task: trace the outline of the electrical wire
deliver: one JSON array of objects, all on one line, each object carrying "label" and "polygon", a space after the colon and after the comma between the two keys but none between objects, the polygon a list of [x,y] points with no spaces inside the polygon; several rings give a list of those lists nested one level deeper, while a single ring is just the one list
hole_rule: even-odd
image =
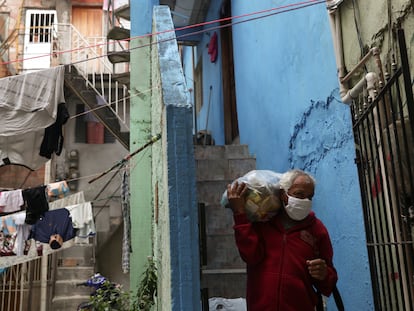
[{"label": "electrical wire", "polygon": [[[166,39],[166,40],[157,41],[132,48],[127,49],[124,51],[129,51],[154,45],[163,42],[177,39],[207,32],[209,31],[226,27],[231,27],[238,24],[268,17],[279,14],[301,9],[315,5],[325,3],[325,0],[310,0],[281,6],[264,10],[214,20],[190,25],[158,32],[147,34],[116,41],[122,41],[129,42],[133,40],[156,36],[171,32],[176,32],[199,27],[223,22],[231,20],[235,20],[256,15],[262,15],[256,17],[250,18],[216,27],[213,27],[180,35],[175,38]],[[0,65],[6,65],[21,62],[28,60],[46,57],[50,57],[52,55],[58,55],[75,52],[83,50],[106,45],[106,43],[102,43],[100,44],[92,45],[75,49],[71,49],[62,51],[57,51],[50,53],[26,58],[22,58],[10,61],[0,63]],[[73,65],[111,55],[117,52],[110,52],[99,56],[89,58],[81,61],[73,62],[66,65]],[[263,15],[263,14],[268,13],[270,14]],[[281,12],[274,12],[279,11]]]},{"label": "electrical wire", "polygon": [[[266,15],[251,18],[244,20],[212,27],[197,31],[187,33],[176,36],[170,38],[154,41],[131,48],[124,50],[128,52],[142,48],[149,47],[157,44],[184,38],[200,34],[205,33],[224,28],[229,27],[243,23],[252,21],[268,17],[305,8],[326,2],[323,0],[316,1],[314,0],[307,4],[293,8],[289,8],[283,11],[270,13]],[[200,26],[201,25],[208,25],[219,22],[231,20],[237,17],[228,17],[212,21],[184,27],[150,34],[132,38],[126,39],[123,41],[129,41],[133,40],[137,38],[141,38],[158,35]],[[118,52],[111,52],[109,53],[93,57],[89,57],[88,59],[75,62],[71,63],[75,65],[87,61],[94,60],[114,54]],[[270,9],[265,11],[271,11],[275,9]],[[247,14],[240,16],[247,16]]]},{"label": "electrical wire", "polygon": [[[182,30],[220,22],[261,14],[268,12],[273,12],[263,16],[259,16],[240,21],[208,28],[202,30],[180,35],[175,37],[153,42],[128,49],[129,51],[150,46],[156,44],[203,33],[227,27],[230,27],[239,24],[287,12],[304,8],[326,2],[322,0],[312,0],[269,9],[241,15],[219,19],[202,23],[187,26],[179,28],[136,37],[135,38],[141,38],[149,36],[153,36],[168,32]],[[0,63],[0,65],[8,64],[14,62],[28,60],[28,59],[44,57],[52,55],[68,53],[99,46],[103,44],[99,44],[81,48],[62,51],[18,60]],[[70,117],[72,119],[82,116],[90,112],[108,107],[116,102],[112,102]],[[112,53],[105,54],[83,60],[69,64],[67,65],[74,65],[88,61],[90,61],[104,57],[106,57]],[[123,99],[129,99],[153,90],[159,87],[159,86],[143,91],[138,94],[120,98]],[[287,10],[279,12],[274,12],[275,11],[285,9]],[[129,39],[124,39],[127,41],[134,39],[133,37]]]},{"label": "electrical wire", "polygon": [[[102,105],[100,105],[92,109],[88,109],[88,110],[83,112],[69,117],[70,120],[75,118],[80,117],[94,111],[100,110],[100,109],[109,107],[112,108],[111,105],[116,104],[116,101],[113,101],[113,102]],[[123,97],[118,100],[126,100],[140,96],[143,94],[148,93],[154,90],[156,90],[160,88],[160,86],[155,86],[155,87],[142,91],[133,95]]]},{"label": "electrical wire", "polygon": [[[194,35],[199,34],[226,27],[231,27],[235,25],[260,19],[283,13],[301,9],[326,2],[323,0],[312,0],[310,1],[305,1],[269,9],[246,14],[219,19],[178,28],[131,38],[126,41],[147,37],[159,35],[165,33],[209,25],[225,21],[238,19],[270,12],[269,14],[254,17],[239,21],[217,26],[207,28],[202,30],[180,35],[175,37],[146,44],[129,49],[129,51],[149,46],[163,42],[174,40],[177,38],[181,38]],[[100,173],[65,180],[68,182],[76,181],[93,177],[92,181],[93,181],[110,172],[114,171],[119,172],[119,170],[114,168]],[[91,46],[82,48],[50,53],[32,58],[37,58],[42,57],[59,54],[67,53],[80,50],[102,45],[102,44]],[[0,63],[0,65],[10,64],[10,63],[23,61],[31,58],[26,58],[7,62]],[[84,61],[89,61],[98,58],[108,56],[110,53],[93,58],[90,58]],[[130,154],[124,161],[128,160],[137,153]],[[103,106],[95,109],[105,108],[108,105],[101,105]],[[74,118],[84,114],[84,113],[71,117]],[[152,91],[151,89],[142,92]],[[71,64],[77,64],[75,62]],[[92,110],[87,111],[91,112]]]}]

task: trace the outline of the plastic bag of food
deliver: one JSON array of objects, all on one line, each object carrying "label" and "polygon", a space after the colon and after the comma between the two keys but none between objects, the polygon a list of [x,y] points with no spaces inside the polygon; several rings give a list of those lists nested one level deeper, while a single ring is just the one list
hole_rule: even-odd
[{"label": "plastic bag of food", "polygon": [[[245,210],[246,208],[246,215],[251,222],[264,221],[268,220],[277,214],[282,204],[279,197],[280,187],[279,182],[282,174],[267,170],[253,170],[232,182],[236,182],[240,183],[242,182],[246,183],[248,189],[246,195]],[[221,205],[225,207],[228,205],[227,190],[222,194]]]}]

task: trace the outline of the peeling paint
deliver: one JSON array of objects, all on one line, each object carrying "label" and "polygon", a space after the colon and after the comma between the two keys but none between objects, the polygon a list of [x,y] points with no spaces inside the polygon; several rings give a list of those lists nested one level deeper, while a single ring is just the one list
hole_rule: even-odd
[{"label": "peeling paint", "polygon": [[[349,130],[349,124],[343,121],[346,119],[344,113],[346,113],[345,109],[338,110],[336,105],[343,105],[339,99],[338,88],[327,97],[326,101],[312,101],[308,108],[303,114],[302,118],[294,127],[294,131],[289,143],[289,163],[291,163],[291,167],[299,167],[308,171],[312,171],[312,167],[323,160],[329,152],[336,150],[341,150],[346,143],[353,139],[352,134]],[[337,157],[336,162],[341,164],[341,157]]]}]

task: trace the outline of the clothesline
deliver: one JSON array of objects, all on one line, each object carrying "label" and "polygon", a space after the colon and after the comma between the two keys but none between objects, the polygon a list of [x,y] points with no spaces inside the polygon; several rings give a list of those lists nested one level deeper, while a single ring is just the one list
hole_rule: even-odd
[{"label": "clothesline", "polygon": [[[157,134],[149,140],[142,146],[135,151],[129,154],[120,160],[115,163],[112,167],[100,173],[91,174],[86,176],[81,176],[81,177],[65,179],[57,182],[44,185],[40,186],[46,186],[60,182],[64,182],[68,183],[81,180],[93,178],[88,183],[92,183],[102,177],[111,172],[121,172],[124,170],[128,170],[129,166],[126,164],[132,157],[141,152],[149,146],[156,142],[161,138],[161,134]],[[16,189],[4,189],[5,191],[18,190],[24,190],[22,189]],[[0,191],[0,195],[1,193],[3,191]]]},{"label": "clothesline", "polygon": [[[275,12],[262,16],[252,18],[244,20],[221,25],[212,27],[197,31],[187,33],[176,36],[171,38],[160,40],[155,41],[145,44],[140,45],[133,48],[128,48],[123,51],[128,52],[142,48],[151,46],[156,45],[160,43],[171,41],[178,39],[182,39],[188,37],[204,33],[208,33],[214,30],[216,30],[234,26],[243,23],[279,14],[296,10],[312,6],[318,4],[325,3],[325,0],[315,1],[315,0],[299,3],[304,5],[294,8],[290,8],[280,12]],[[231,17],[194,25],[184,27],[146,35],[117,41],[130,41],[137,38],[141,38],[170,32],[175,31],[183,30],[187,28],[191,28],[200,26],[208,24],[211,24],[228,20],[231,20],[235,17]],[[97,59],[111,55],[111,53],[105,54],[78,61],[71,63],[74,65],[88,61]],[[61,54],[67,53],[72,51],[62,51]],[[43,56],[38,56],[41,57],[50,56],[46,54]],[[266,10],[266,11],[271,11],[275,9]],[[288,7],[293,5],[283,6]]]},{"label": "clothesline", "polygon": [[[68,184],[71,182],[87,179],[91,179],[90,178],[99,176],[103,174],[103,172],[99,173],[96,173],[85,176],[82,176],[77,178],[63,179],[53,183],[63,182],[65,182]],[[51,184],[54,184],[52,183],[48,184],[42,184],[35,187],[29,187],[23,188],[19,187],[19,188],[0,187],[0,194],[3,192],[18,190],[22,190],[39,187],[46,186],[46,187]],[[129,169],[129,165],[124,165],[120,170],[118,169],[113,169],[112,172],[118,171],[121,172]],[[112,171],[108,171],[109,174]]]},{"label": "clothesline", "polygon": [[[73,242],[78,243],[87,243],[89,237],[96,234],[95,224],[94,219],[91,202],[86,202],[82,191],[64,197],[54,201],[47,203],[47,208],[34,223],[26,221],[30,218],[27,210],[22,211],[6,215],[0,217],[0,229],[2,233],[0,237],[0,267],[6,267],[30,260],[43,255],[48,254],[59,248],[66,248],[65,245],[73,245]],[[31,243],[33,239],[36,243]]]},{"label": "clothesline", "polygon": [[90,180],[89,183],[91,183],[102,177],[117,168],[119,168],[117,170],[121,169],[124,164],[128,161],[134,156],[143,150],[157,141],[161,138],[161,134],[158,134],[154,136],[142,146],[132,153],[131,153],[116,163],[110,168],[102,173],[96,177]]},{"label": "clothesline", "polygon": [[[174,38],[167,39],[159,41],[155,41],[148,44],[145,44],[124,50],[129,51],[154,45],[163,42],[179,39],[198,34],[209,32],[213,30],[229,27],[239,24],[256,20],[279,14],[301,9],[315,5],[325,3],[325,0],[310,0],[286,5],[236,16],[228,17],[191,25],[159,32],[142,35],[117,41],[130,41],[159,35],[164,33],[181,31],[198,27],[235,20],[256,15],[264,14],[272,11],[272,13],[230,23],[219,26],[207,28],[199,31],[190,32],[185,34],[179,35]],[[102,43],[85,47],[44,54],[32,57],[17,59],[5,62],[1,62],[0,65],[5,65],[22,62],[28,60],[39,58],[48,57],[52,55],[57,55],[75,52],[88,48],[99,47],[107,43]],[[108,53],[102,55],[71,63],[73,65],[107,56],[112,53]]]},{"label": "clothesline", "polygon": [[[133,171],[135,167],[136,163],[133,167],[130,163],[128,164],[125,163],[121,168],[117,168],[117,164],[125,160],[123,159],[117,162],[117,163],[112,170],[106,170],[102,172],[98,173],[90,174],[88,175],[75,178],[70,178],[61,180],[59,181],[64,181],[68,183],[87,179],[99,177],[100,178],[104,175],[111,172],[116,172],[121,173],[125,171]],[[22,190],[27,189],[29,188],[21,188],[23,187],[15,188],[11,188],[3,187],[0,189],[0,193],[3,191]],[[90,202],[97,202],[102,200],[106,200],[116,197],[114,196],[110,196],[102,199],[94,199]],[[129,158],[132,156],[130,155],[126,157]],[[31,170],[30,173],[32,172]],[[39,185],[42,186],[44,185]]]},{"label": "clothesline", "polygon": [[[73,119],[79,117],[80,117],[94,111],[96,111],[103,108],[110,107],[115,104],[116,104],[116,101],[111,101],[113,102],[102,104],[104,105],[99,105],[99,106],[92,109],[89,109],[83,112],[69,117],[69,119]],[[140,96],[142,96],[142,94],[144,94],[160,89],[160,86],[158,85],[156,86],[143,91],[137,92],[135,92],[135,94],[123,97],[118,99],[120,101],[126,100]]]}]

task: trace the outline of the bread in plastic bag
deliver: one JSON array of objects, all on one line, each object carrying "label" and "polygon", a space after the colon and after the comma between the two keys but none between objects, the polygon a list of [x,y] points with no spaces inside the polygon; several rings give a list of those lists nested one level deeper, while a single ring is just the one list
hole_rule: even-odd
[{"label": "bread in plastic bag", "polygon": [[[233,181],[233,183],[237,181],[239,183],[244,182],[247,186],[248,189],[246,194],[245,201],[246,215],[250,222],[267,221],[278,213],[282,205],[279,195],[280,189],[279,182],[282,174],[269,170],[252,170],[243,176]],[[225,191],[222,196],[221,203],[222,206],[227,207],[228,203],[227,195],[227,191]]]}]

